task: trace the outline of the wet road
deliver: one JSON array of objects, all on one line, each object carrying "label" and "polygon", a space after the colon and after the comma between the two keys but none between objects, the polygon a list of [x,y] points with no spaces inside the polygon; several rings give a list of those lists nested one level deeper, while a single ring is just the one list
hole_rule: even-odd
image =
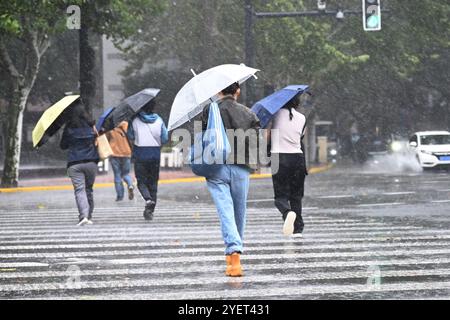
[{"label": "wet road", "polygon": [[225,264],[218,220],[204,183],[160,185],[160,203],[153,222],[145,222],[142,217],[142,199],[117,204],[113,202],[113,189],[96,189],[95,225],[79,228],[75,227],[77,213],[71,191],[58,191],[0,195],[0,298],[89,299],[242,299],[369,299],[450,298],[450,182],[448,173],[370,174],[354,170],[335,168],[328,172],[309,176],[304,204],[305,231],[303,240],[292,240],[281,235],[282,222],[278,212],[273,208],[271,179],[252,180],[249,200],[246,251],[242,258],[245,277],[231,279],[223,275]]}]

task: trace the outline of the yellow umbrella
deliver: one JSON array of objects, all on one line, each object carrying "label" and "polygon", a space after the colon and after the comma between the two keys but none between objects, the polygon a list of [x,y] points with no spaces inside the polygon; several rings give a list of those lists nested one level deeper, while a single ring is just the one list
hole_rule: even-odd
[{"label": "yellow umbrella", "polygon": [[36,125],[32,133],[33,145],[34,147],[38,147],[45,143],[47,139],[43,139],[44,135],[48,137],[52,136],[61,126],[61,123],[57,124],[56,122],[63,112],[77,100],[81,97],[78,95],[71,95],[65,97],[47,109],[43,114]]}]

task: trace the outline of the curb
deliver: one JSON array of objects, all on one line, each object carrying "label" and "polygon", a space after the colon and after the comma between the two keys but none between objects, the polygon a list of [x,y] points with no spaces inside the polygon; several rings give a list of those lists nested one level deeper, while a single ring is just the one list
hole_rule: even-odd
[{"label": "curb", "polygon": [[[29,187],[7,188],[0,188],[0,193],[14,193],[25,192],[48,191],[54,191],[73,190],[73,185],[62,185],[60,186],[41,186]],[[204,182],[206,178],[200,177],[193,177],[189,178],[167,179],[158,180],[160,185],[169,184],[185,183],[200,182]],[[328,165],[323,167],[314,167],[308,170],[310,174],[314,174],[324,172],[330,170],[334,165]],[[252,179],[265,179],[270,178],[273,176],[270,174],[253,174],[249,177]],[[101,183],[97,184],[93,184],[95,189],[108,188],[114,187],[114,183]]]}]

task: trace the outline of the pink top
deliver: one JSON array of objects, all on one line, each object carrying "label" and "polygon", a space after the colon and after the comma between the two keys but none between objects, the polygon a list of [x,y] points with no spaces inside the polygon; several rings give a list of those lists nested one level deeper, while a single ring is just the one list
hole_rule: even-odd
[{"label": "pink top", "polygon": [[304,128],[306,123],[306,119],[304,115],[293,109],[292,108],[293,117],[290,121],[289,110],[287,109],[280,109],[275,115],[272,121],[271,134],[271,153],[303,153],[301,146],[301,140]]}]

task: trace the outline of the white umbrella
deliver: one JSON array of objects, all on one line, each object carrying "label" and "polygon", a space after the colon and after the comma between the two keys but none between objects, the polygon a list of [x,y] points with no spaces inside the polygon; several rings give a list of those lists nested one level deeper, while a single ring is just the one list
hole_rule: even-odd
[{"label": "white umbrella", "polygon": [[255,73],[260,70],[251,68],[244,65],[226,64],[211,68],[195,76],[188,82],[184,85],[175,98],[172,106],[168,126],[168,130],[172,130],[180,126],[202,112],[203,108],[209,103],[217,99],[217,94],[224,89],[236,82],[243,83],[252,76],[256,78]]}]

